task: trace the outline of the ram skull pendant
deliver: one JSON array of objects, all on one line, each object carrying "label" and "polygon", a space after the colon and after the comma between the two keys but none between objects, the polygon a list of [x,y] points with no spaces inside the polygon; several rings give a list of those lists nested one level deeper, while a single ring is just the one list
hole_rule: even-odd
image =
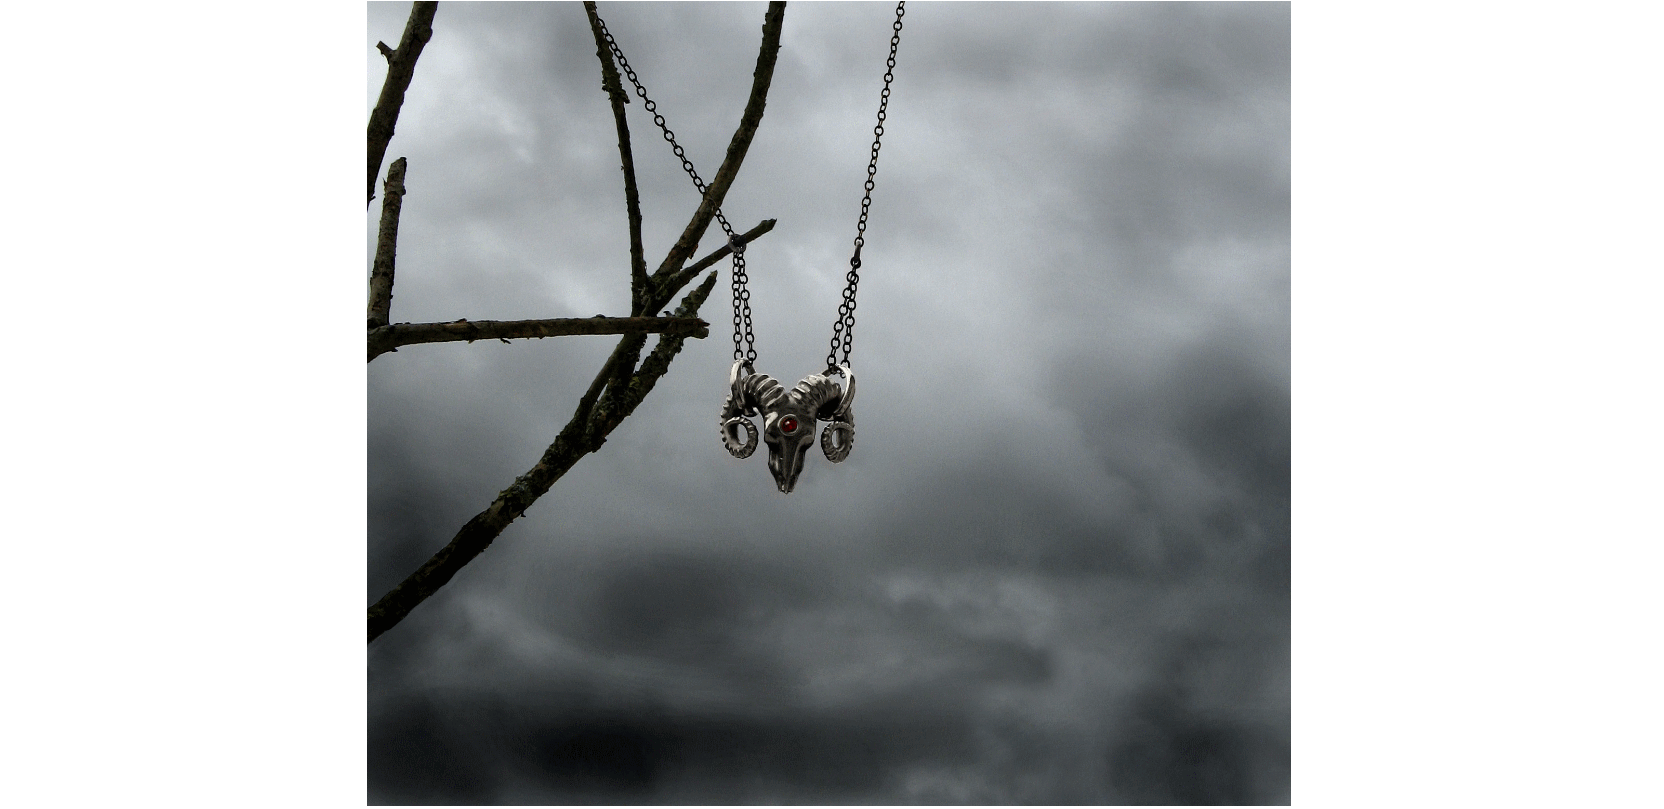
[{"label": "ram skull pendant", "polygon": [[[725,399],[719,419],[721,436],[725,447],[737,458],[747,458],[756,450],[759,432],[748,416],[763,415],[762,439],[769,451],[768,468],[782,494],[791,492],[802,470],[807,451],[814,442],[816,420],[830,421],[821,434],[819,443],[825,456],[833,463],[844,461],[852,448],[855,436],[852,406],[856,393],[854,376],[848,365],[839,368],[847,383],[847,391],[822,374],[811,374],[788,391],[768,375],[753,373],[741,376],[743,362],[735,362],[730,373],[730,391]],[[747,436],[742,442],[738,432],[743,428]]]}]

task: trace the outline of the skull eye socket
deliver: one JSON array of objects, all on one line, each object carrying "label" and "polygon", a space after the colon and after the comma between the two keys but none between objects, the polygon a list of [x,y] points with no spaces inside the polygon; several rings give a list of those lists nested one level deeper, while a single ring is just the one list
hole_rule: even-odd
[{"label": "skull eye socket", "polygon": [[798,420],[794,417],[790,416],[786,416],[780,420],[780,427],[782,432],[790,434],[795,432],[799,424]]}]

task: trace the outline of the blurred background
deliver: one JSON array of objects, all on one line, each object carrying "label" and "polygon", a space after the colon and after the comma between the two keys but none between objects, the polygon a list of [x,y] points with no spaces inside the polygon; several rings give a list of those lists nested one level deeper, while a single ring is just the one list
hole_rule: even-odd
[{"label": "blurred background", "polygon": [[[1286,803],[1289,799],[1289,29],[1288,4],[916,3],[905,18],[863,257],[853,365],[860,381],[857,447],[836,467],[812,450],[793,494],[777,493],[762,458],[731,459],[714,429],[731,361],[727,262],[703,311],[712,335],[689,342],[643,406],[450,583],[368,648],[369,800],[373,803]],[[628,314],[628,234],[615,133],[583,7],[563,4],[441,4],[387,154],[408,159],[392,320],[414,322]],[[791,4],[765,116],[723,210],[737,230],[779,220],[747,253],[760,370],[789,384],[822,368],[852,245],[895,7],[879,3]],[[566,422],[616,337],[409,346],[368,365],[368,605],[401,581],[535,461]],[[695,165],[708,180],[719,165],[749,92],[765,4],[601,4],[600,13]],[[628,106],[650,268],[662,259],[699,197],[638,101]],[[375,41],[398,45],[409,3],[368,4],[366,119],[387,71]],[[380,213],[379,198],[365,214],[367,275]],[[722,244],[714,226],[697,255]]]}]

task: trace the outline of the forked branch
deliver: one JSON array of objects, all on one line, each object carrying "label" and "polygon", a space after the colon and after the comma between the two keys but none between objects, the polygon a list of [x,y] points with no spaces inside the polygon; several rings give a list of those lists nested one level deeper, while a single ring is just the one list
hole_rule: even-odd
[{"label": "forked branch", "polygon": [[382,52],[389,64],[387,76],[368,125],[368,202],[374,200],[374,185],[384,158],[387,146],[394,133],[396,122],[418,58],[423,48],[432,36],[432,23],[438,2],[415,2],[398,47],[390,55],[383,45]]},{"label": "forked branch", "polygon": [[[584,408],[565,426],[534,467],[501,492],[487,508],[468,521],[445,547],[367,610],[367,643],[402,620],[410,611],[450,580],[462,567],[482,553],[509,524],[520,516],[583,456],[600,448],[608,434],[644,399],[684,343],[681,336],[662,335],[644,367],[604,407]],[[715,284],[714,273],[684,299],[676,312],[678,318],[693,318]],[[609,368],[603,367],[596,381],[609,376]]]},{"label": "forked branch", "polygon": [[[722,247],[682,270],[668,276],[658,284],[658,290],[656,297],[668,298],[674,295],[694,277],[700,272],[731,253],[731,247],[725,243]],[[777,220],[768,219],[738,237],[743,246],[773,229]]]},{"label": "forked branch", "polygon": [[[501,492],[489,507],[464,524],[454,539],[368,610],[367,634],[370,642],[401,620],[489,546],[511,522],[519,517],[584,455],[598,450],[612,430],[635,410],[667,370],[687,336],[704,336],[695,330],[683,333],[665,329],[639,370],[633,367],[645,340],[645,329],[624,336],[579,402],[577,410],[534,467]],[[691,267],[684,267],[738,172],[762,116],[779,46],[785,2],[770,2],[750,98],[723,163],[685,230],[650,281],[642,285],[641,300],[632,302],[633,313],[657,312],[699,271],[728,254],[726,245]],[[670,318],[629,318],[657,323],[697,321],[698,311],[716,284],[714,272],[683,299]],[[748,242],[773,228],[773,220],[767,220],[742,237]],[[628,132],[620,125],[621,152],[627,151]],[[609,96],[618,88],[615,71]],[[601,319],[610,325],[627,319]],[[604,77],[609,59],[602,58]],[[382,328],[396,330],[407,323]]]},{"label": "forked branch", "polygon": [[[765,17],[763,38],[753,75],[754,81],[740,124],[732,137],[723,162],[709,183],[700,205],[654,275],[654,281],[660,281],[678,271],[691,258],[716,211],[720,208],[725,196],[735,179],[764,113],[767,94],[777,60],[785,6],[785,2],[770,2]],[[644,311],[652,311],[666,303],[674,292],[658,298]]]}]

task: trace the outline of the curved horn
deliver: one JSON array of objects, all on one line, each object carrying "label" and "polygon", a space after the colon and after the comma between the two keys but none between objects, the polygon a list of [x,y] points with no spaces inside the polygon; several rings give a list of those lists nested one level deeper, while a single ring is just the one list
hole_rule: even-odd
[{"label": "curved horn", "polygon": [[740,390],[747,397],[746,404],[759,410],[772,410],[778,402],[786,397],[787,393],[778,382],[768,375],[753,373],[740,381]]},{"label": "curved horn", "polygon": [[[748,419],[740,416],[736,416],[722,421],[719,425],[719,430],[724,446],[734,457],[742,459],[749,457],[755,451],[758,441],[758,432],[756,426]],[[738,431],[743,428],[747,434],[746,440],[742,443],[738,437]]]},{"label": "curved horn", "polygon": [[730,375],[730,382],[731,396],[739,415],[756,415],[754,404],[746,397],[745,383],[753,374],[741,377],[741,369],[744,364],[744,360],[736,360],[731,368]]},{"label": "curved horn", "polygon": [[834,463],[839,463],[846,459],[853,447],[855,435],[854,425],[845,421],[835,421],[829,424],[823,430],[820,437],[820,445],[824,454],[828,460]]},{"label": "curved horn", "polygon": [[852,407],[856,394],[856,385],[852,370],[848,365],[838,367],[846,380],[847,385],[834,411],[829,418],[830,422],[822,432],[820,438],[820,444],[824,454],[832,463],[839,463],[846,459],[853,447],[855,436]]},{"label": "curved horn", "polygon": [[847,365],[842,365],[840,369],[847,382],[843,395],[833,419],[841,421],[849,421],[847,417],[851,412],[856,395],[856,382],[851,368]]},{"label": "curved horn", "polygon": [[829,416],[824,410],[829,406],[835,408],[842,395],[842,391],[837,384],[824,376],[817,374],[811,374],[799,382],[792,390],[792,396],[806,407],[818,419],[824,419]]},{"label": "curved horn", "polygon": [[[724,446],[734,457],[742,459],[749,457],[756,449],[759,434],[755,425],[745,415],[757,415],[745,384],[750,378],[739,375],[744,361],[735,361],[730,372],[730,391],[719,418],[719,431]],[[738,436],[742,428],[748,437],[742,441]]]}]

